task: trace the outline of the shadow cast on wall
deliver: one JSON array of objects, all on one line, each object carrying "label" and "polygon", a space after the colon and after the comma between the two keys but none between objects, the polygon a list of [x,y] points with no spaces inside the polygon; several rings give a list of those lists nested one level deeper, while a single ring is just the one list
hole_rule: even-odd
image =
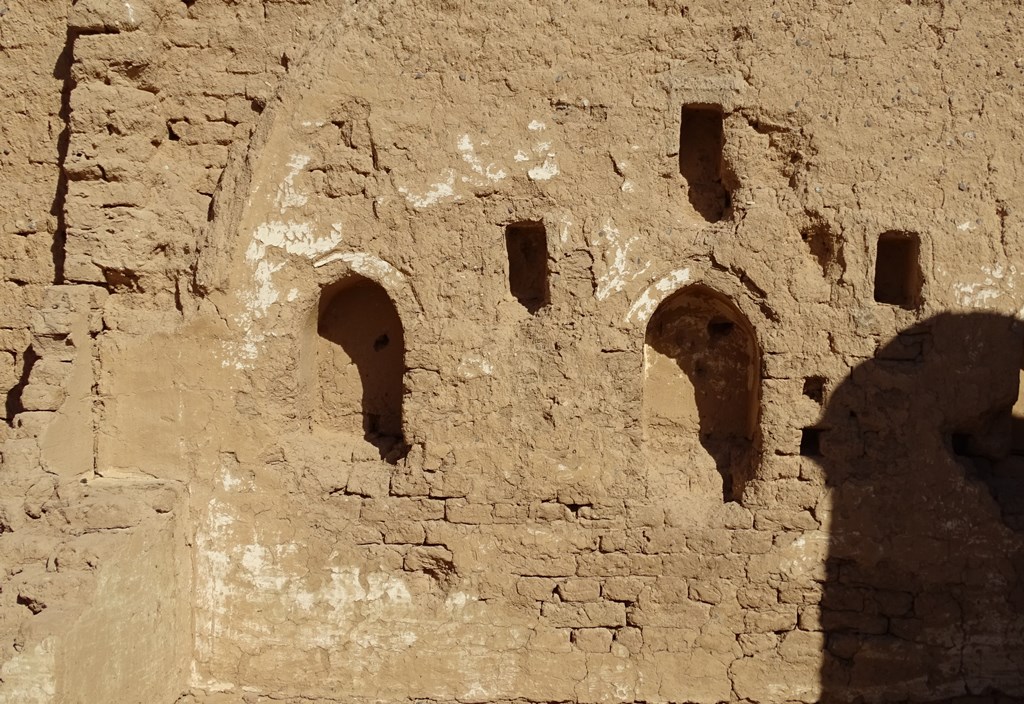
[{"label": "shadow cast on wall", "polygon": [[827,635],[821,670],[822,702],[1024,702],[1024,534],[1024,453],[1014,421],[1024,344],[1022,325],[1013,318],[991,314],[942,314],[906,330],[858,367],[830,394],[820,427],[820,460],[832,498],[830,539],[819,623]]}]

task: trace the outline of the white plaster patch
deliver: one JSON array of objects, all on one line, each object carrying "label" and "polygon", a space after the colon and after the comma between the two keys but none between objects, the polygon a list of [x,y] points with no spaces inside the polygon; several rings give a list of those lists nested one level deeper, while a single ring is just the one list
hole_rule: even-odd
[{"label": "white plaster patch", "polygon": [[533,120],[529,123],[528,128],[531,131],[540,131],[545,129],[546,127],[545,123],[537,120]]},{"label": "white plaster patch", "polygon": [[229,467],[225,466],[221,469],[220,478],[221,487],[227,492],[234,492],[251,491],[255,488],[252,481],[236,476],[231,472]]},{"label": "white plaster patch", "polygon": [[234,685],[230,683],[203,676],[199,671],[197,662],[193,659],[191,663],[190,682],[190,686],[212,693],[221,693],[230,691],[234,689]]},{"label": "white plaster patch", "polygon": [[56,682],[55,643],[53,638],[46,638],[33,647],[16,653],[0,667],[0,680],[3,688],[0,692],[0,701],[4,704],[51,704],[55,701],[56,691]]},{"label": "white plaster patch", "polygon": [[821,569],[828,549],[828,540],[825,534],[817,531],[796,538],[788,545],[781,548],[779,568],[786,577],[796,579],[805,579],[816,571]]},{"label": "white plaster patch", "polygon": [[566,244],[569,240],[570,230],[572,223],[570,218],[566,217],[560,221],[559,239],[562,244]]},{"label": "white plaster patch", "polygon": [[411,595],[404,581],[385,573],[376,572],[366,575],[367,586],[366,599],[372,601],[387,599],[396,604],[408,605],[412,603]]},{"label": "white plaster patch", "polygon": [[630,193],[635,190],[635,186],[632,181],[628,179],[624,179],[619,189],[623,192]]},{"label": "white plaster patch", "polygon": [[445,181],[433,184],[427,192],[422,194],[415,193],[404,187],[398,187],[398,191],[405,196],[406,200],[415,207],[421,209],[427,208],[445,200],[457,197],[454,192],[455,176],[454,171],[449,170]]},{"label": "white plaster patch", "polygon": [[[406,649],[415,643],[418,635],[410,630],[396,631],[393,624],[406,618],[413,601],[408,586],[401,578],[382,572],[362,573],[357,566],[328,566],[318,575],[312,574],[296,542],[282,542],[277,535],[262,541],[248,517],[242,520],[236,508],[216,498],[210,501],[196,537],[196,650],[199,662],[209,661],[221,639],[246,647],[336,647],[343,641],[359,644],[374,642],[390,650]],[[293,614],[274,628],[265,614]],[[209,688],[196,668],[193,673],[193,682]]]},{"label": "white plaster patch", "polygon": [[214,498],[210,500],[203,520],[196,535],[196,571],[199,582],[196,591],[197,623],[196,634],[196,652],[207,659],[213,652],[213,641],[224,633],[223,620],[227,613],[226,600],[235,592],[228,579],[232,562],[228,546],[231,542],[230,530],[236,519],[234,512],[229,506]]},{"label": "white plaster patch", "polygon": [[246,261],[253,268],[251,285],[237,294],[245,310],[234,318],[243,335],[242,342],[229,342],[224,344],[225,356],[222,362],[223,367],[232,366],[239,370],[247,368],[258,356],[260,346],[265,340],[265,335],[254,328],[256,321],[266,316],[271,306],[279,300],[280,294],[273,281],[275,274],[285,266],[284,261],[273,261],[270,256],[273,249],[282,250],[285,254],[312,258],[334,249],[342,242],[342,223],[334,223],[329,233],[318,237],[308,223],[275,220],[266,222],[257,227],[245,254]]},{"label": "white plaster patch", "polygon": [[299,173],[309,164],[311,157],[301,154],[297,154],[292,156],[288,164],[289,171],[280,185],[275,200],[275,205],[282,212],[289,208],[300,207],[308,203],[308,197],[295,188],[295,180]]},{"label": "white plaster patch", "polygon": [[472,379],[484,376],[489,376],[493,374],[494,370],[493,364],[486,359],[478,355],[473,354],[465,357],[461,360],[457,370],[460,376],[466,379]]},{"label": "white plaster patch", "polygon": [[626,316],[626,321],[634,324],[646,322],[654,312],[659,304],[669,295],[690,281],[691,275],[689,268],[674,270],[646,289],[630,308]]},{"label": "white plaster patch", "polygon": [[953,291],[955,300],[958,305],[968,308],[985,308],[990,306],[991,302],[1003,296],[1006,291],[1015,289],[1015,278],[1017,271],[1015,267],[1011,266],[1007,269],[1000,265],[992,267],[986,266],[981,267],[982,277],[980,281],[966,282],[957,282],[953,284]]},{"label": "white plaster patch", "polygon": [[529,178],[534,181],[544,181],[549,180],[559,174],[559,168],[556,162],[551,158],[546,158],[543,164],[535,166],[529,169],[528,174]]},{"label": "white plaster patch", "polygon": [[404,275],[387,262],[373,255],[359,252],[345,253],[335,252],[313,263],[318,268],[337,261],[345,262],[352,271],[380,283],[386,288],[394,290],[405,285],[406,280]]},{"label": "white plaster patch", "polygon": [[485,177],[489,181],[496,182],[504,179],[507,175],[505,171],[491,163],[485,166],[480,158],[476,155],[474,146],[468,134],[463,134],[456,145],[463,159],[477,175]]},{"label": "white plaster patch", "polygon": [[[281,591],[288,582],[288,577],[280,568],[270,550],[259,544],[249,544],[242,547],[241,565],[254,587],[263,590]],[[289,546],[275,546],[275,552],[280,550]]]},{"label": "white plaster patch", "polygon": [[531,157],[528,154],[521,150],[518,150],[512,159],[517,162],[522,162],[529,161]]},{"label": "white plaster patch", "polygon": [[135,24],[135,14],[133,6],[126,0],[122,3],[127,11],[128,20],[130,24]]},{"label": "white plaster patch", "polygon": [[464,609],[467,604],[471,601],[474,601],[473,597],[463,592],[453,592],[445,599],[445,608],[451,611]]},{"label": "white plaster patch", "polygon": [[247,294],[243,295],[243,300],[254,317],[263,317],[268,311],[271,305],[277,301],[279,293],[273,283],[273,274],[280,270],[284,265],[279,263],[275,264],[265,261],[260,261],[255,265],[254,276],[255,288]]},{"label": "white plaster patch", "polygon": [[598,300],[604,300],[613,293],[621,291],[628,282],[633,280],[644,273],[650,267],[650,261],[638,271],[629,271],[629,249],[640,239],[636,236],[625,238],[609,219],[600,230],[597,244],[601,250],[601,257],[606,265],[605,271],[596,279],[595,296]]},{"label": "white plaster patch", "polygon": [[304,256],[310,258],[320,255],[336,247],[342,240],[341,223],[335,223],[328,235],[317,237],[308,223],[271,221],[262,224],[255,230],[253,241],[246,253],[246,259],[252,263],[266,257],[266,247],[278,247],[289,254]]}]

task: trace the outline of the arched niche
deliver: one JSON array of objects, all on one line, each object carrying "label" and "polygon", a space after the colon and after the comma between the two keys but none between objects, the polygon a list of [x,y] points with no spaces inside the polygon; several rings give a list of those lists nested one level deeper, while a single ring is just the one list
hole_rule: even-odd
[{"label": "arched niche", "polygon": [[754,331],[745,317],[727,298],[706,286],[694,285],[678,291],[661,302],[650,319],[646,331],[644,354],[644,415],[645,443],[649,450],[692,460],[699,466],[701,457],[710,457],[721,476],[723,497],[727,501],[738,501],[745,483],[752,476],[759,417],[759,379],[760,361]]},{"label": "arched niche", "polygon": [[354,274],[322,290],[316,319],[314,421],[324,428],[359,435],[379,449],[382,457],[393,458],[403,447],[403,406],[405,363],[405,345],[402,321],[392,299],[382,286],[369,278]]}]

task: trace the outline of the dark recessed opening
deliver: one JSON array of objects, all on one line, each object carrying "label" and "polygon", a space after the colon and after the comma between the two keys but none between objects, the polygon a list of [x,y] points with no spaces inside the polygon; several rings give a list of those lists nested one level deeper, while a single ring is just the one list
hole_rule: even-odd
[{"label": "dark recessed opening", "polygon": [[813,376],[805,378],[803,385],[803,395],[811,399],[819,404],[823,402],[826,379],[820,376]]},{"label": "dark recessed opening", "polygon": [[317,328],[317,388],[315,418],[323,427],[359,435],[380,450],[381,457],[390,462],[397,461],[406,451],[403,435],[404,364],[405,348],[402,322],[396,307],[386,290],[375,282],[359,277],[325,288],[320,304]]},{"label": "dark recessed opening", "polygon": [[747,482],[753,477],[759,445],[758,425],[760,412],[759,377],[760,359],[753,330],[741,313],[729,299],[704,286],[693,286],[676,292],[659,305],[649,321],[645,338],[643,421],[646,446],[649,452],[673,458],[708,458],[721,477],[722,497],[725,502],[740,502]]},{"label": "dark recessed opening", "polygon": [[728,336],[734,329],[734,323],[723,318],[713,318],[708,324],[707,328],[709,337],[712,341]]},{"label": "dark recessed opening", "polygon": [[692,206],[705,220],[712,222],[719,221],[729,206],[729,193],[722,184],[723,150],[724,143],[723,114],[721,107],[714,105],[687,105],[682,108],[680,128],[679,159],[680,172],[687,184],[688,198]]},{"label": "dark recessed opening", "polygon": [[965,457],[970,457],[970,444],[971,438],[969,434],[965,433],[952,433],[950,437],[953,453],[958,456]]},{"label": "dark recessed opening", "polygon": [[904,232],[887,232],[879,236],[876,257],[874,285],[874,297],[877,302],[912,309],[918,307],[921,302],[922,276],[919,259],[920,245],[916,234]]},{"label": "dark recessed opening", "polygon": [[800,455],[805,456],[816,457],[821,456],[821,439],[822,429],[818,428],[804,428],[801,434],[800,451]]},{"label": "dark recessed opening", "polygon": [[509,266],[509,282],[510,292],[529,312],[534,313],[549,303],[547,239],[544,225],[539,222],[524,222],[507,225],[505,235]]}]

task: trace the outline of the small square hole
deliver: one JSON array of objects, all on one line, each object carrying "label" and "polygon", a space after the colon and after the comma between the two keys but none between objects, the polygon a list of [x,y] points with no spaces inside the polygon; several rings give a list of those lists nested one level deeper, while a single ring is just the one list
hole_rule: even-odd
[{"label": "small square hole", "polygon": [[800,447],[800,455],[805,456],[816,457],[821,456],[821,439],[822,429],[818,428],[802,428]]},{"label": "small square hole", "polygon": [[819,376],[813,376],[805,378],[803,386],[803,395],[820,404],[823,402],[826,382],[826,378]]}]

